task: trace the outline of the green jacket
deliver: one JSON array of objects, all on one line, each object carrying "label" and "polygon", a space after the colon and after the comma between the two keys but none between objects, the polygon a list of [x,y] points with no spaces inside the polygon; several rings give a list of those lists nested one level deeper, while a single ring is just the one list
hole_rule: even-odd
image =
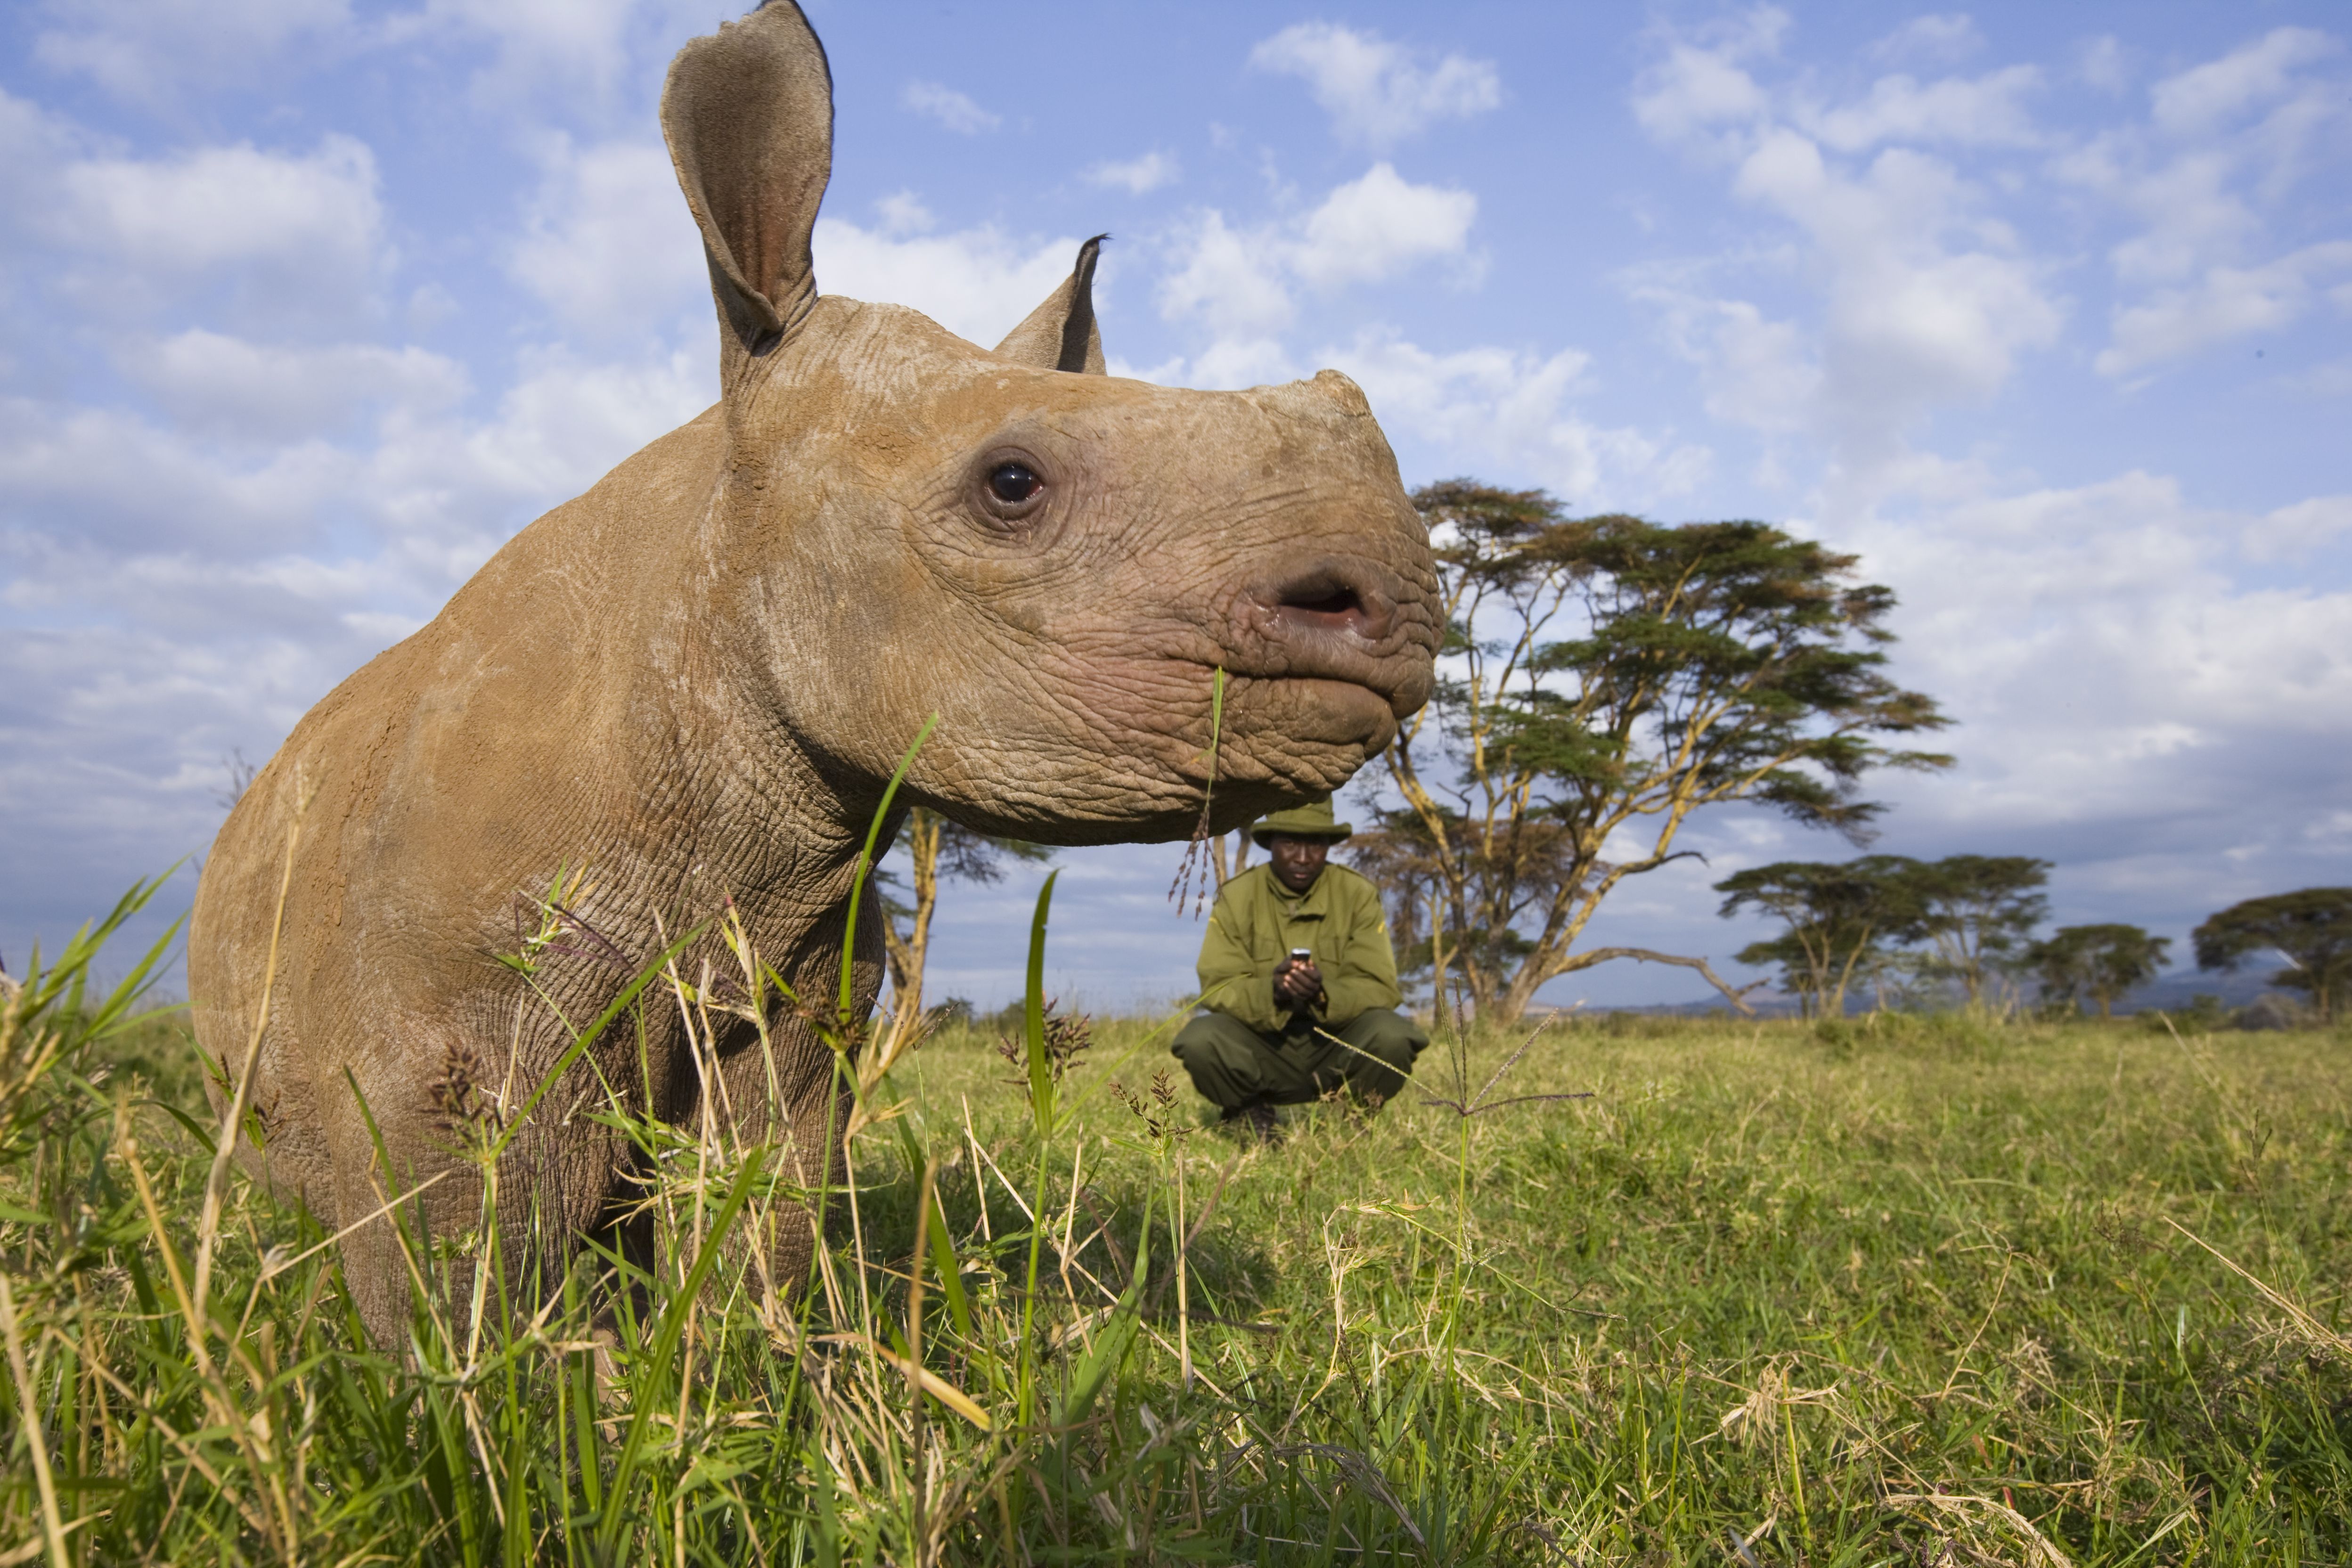
[{"label": "green jacket", "polygon": [[1270,864],[1262,863],[1226,881],[1213,910],[1198,964],[1203,1005],[1263,1033],[1280,1033],[1292,1020],[1292,1008],[1276,1005],[1273,991],[1274,973],[1294,947],[1310,949],[1325,981],[1321,1005],[1312,1009],[1313,1021],[1328,1028],[1343,1026],[1370,1008],[1396,1008],[1401,1001],[1395,963],[1378,889],[1369,879],[1341,866],[1328,864],[1305,895],[1294,895],[1274,877]]}]

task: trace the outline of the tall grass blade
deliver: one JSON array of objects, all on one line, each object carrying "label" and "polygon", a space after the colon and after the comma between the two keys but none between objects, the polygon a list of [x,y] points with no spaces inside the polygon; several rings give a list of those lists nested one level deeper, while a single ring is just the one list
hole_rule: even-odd
[{"label": "tall grass blade", "polygon": [[[702,1244],[677,1293],[667,1303],[646,1360],[657,1378],[670,1367],[689,1313],[719,1254],[724,1237],[766,1166],[766,1146],[748,1150],[731,1188],[713,1216]],[[598,1547],[606,1563],[618,1562],[617,1548],[628,1523],[623,1512],[623,1502],[632,1495],[631,1484],[644,1453],[654,1402],[641,1396],[632,1415],[609,1486],[607,1505],[598,1531]]]},{"label": "tall grass blade", "polygon": [[1086,1422],[1108,1383],[1124,1365],[1138,1336],[1148,1282],[1154,1193],[1147,1192],[1132,1275],[1108,1317],[1072,1372],[1066,1389],[1055,1405],[1050,1424],[1059,1428]]},{"label": "tall grass blade", "polygon": [[1047,925],[1052,896],[1059,874],[1058,869],[1046,876],[1036,901],[1030,937],[1024,1005],[1026,1067],[1033,1120],[1041,1142],[1050,1136],[1055,1125],[1055,1083],[1046,1045],[1045,1019],[1044,969]]}]

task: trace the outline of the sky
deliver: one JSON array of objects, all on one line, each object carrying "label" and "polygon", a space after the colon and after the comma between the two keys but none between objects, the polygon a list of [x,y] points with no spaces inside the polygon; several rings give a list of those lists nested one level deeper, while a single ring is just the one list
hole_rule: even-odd
[{"label": "sky", "polygon": [[[2051,860],[2056,922],[2129,921],[2173,937],[2237,899],[2352,878],[2352,18],[2331,4],[2011,4],[1916,13],[1888,5],[809,3],[836,83],[836,164],[814,246],[821,290],[915,306],[962,335],[992,343],[1065,276],[1081,237],[1108,230],[1097,304],[1113,374],[1228,388],[1340,368],[1363,384],[1412,485],[1462,474],[1664,521],[1757,517],[1849,552],[1899,596],[1894,673],[1951,713],[1949,773],[1882,778],[1883,853],[2037,855]],[[0,12],[0,962],[57,941],[137,879],[186,859],[156,908],[184,910],[241,759],[258,763],[337,680],[419,626],[515,531],[716,397],[716,331],[698,244],[661,146],[654,110],[670,54],[730,12],[654,0],[30,0]],[[1186,991],[1201,927],[1167,901],[1177,847],[1064,851],[1050,971],[1055,989],[1101,1009],[1172,1002]],[[1694,824],[1691,859],[1622,887],[1586,938],[1727,959],[1765,928],[1717,919],[1709,883],[1748,864],[1853,852],[1765,813],[1732,807]],[[1034,869],[946,892],[929,989],[993,1005],[1016,993]],[[1690,998],[1688,973],[1617,963],[1557,982],[1546,999],[1608,1005]]]}]

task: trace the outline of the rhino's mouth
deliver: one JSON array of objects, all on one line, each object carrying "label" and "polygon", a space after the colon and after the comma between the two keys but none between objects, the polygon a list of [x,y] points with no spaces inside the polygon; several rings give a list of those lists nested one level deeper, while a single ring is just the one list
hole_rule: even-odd
[{"label": "rhino's mouth", "polygon": [[1425,616],[1403,603],[1405,596],[1388,573],[1360,559],[1340,557],[1300,564],[1253,584],[1240,593],[1233,617],[1232,646],[1225,667],[1232,679],[1273,682],[1328,682],[1360,689],[1375,696],[1399,719],[1417,710],[1428,696],[1433,643]]}]

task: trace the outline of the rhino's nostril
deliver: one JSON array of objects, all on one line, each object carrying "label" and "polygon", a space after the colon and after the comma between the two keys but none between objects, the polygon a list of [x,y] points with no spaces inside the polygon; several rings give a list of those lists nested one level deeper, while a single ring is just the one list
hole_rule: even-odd
[{"label": "rhino's nostril", "polygon": [[1369,618],[1361,599],[1354,586],[1318,583],[1300,585],[1285,594],[1276,607],[1278,616],[1294,624],[1323,630],[1366,630]]},{"label": "rhino's nostril", "polygon": [[1339,616],[1361,612],[1360,601],[1353,589],[1344,587],[1316,597],[1300,596],[1285,599],[1286,606],[1318,615]]}]

